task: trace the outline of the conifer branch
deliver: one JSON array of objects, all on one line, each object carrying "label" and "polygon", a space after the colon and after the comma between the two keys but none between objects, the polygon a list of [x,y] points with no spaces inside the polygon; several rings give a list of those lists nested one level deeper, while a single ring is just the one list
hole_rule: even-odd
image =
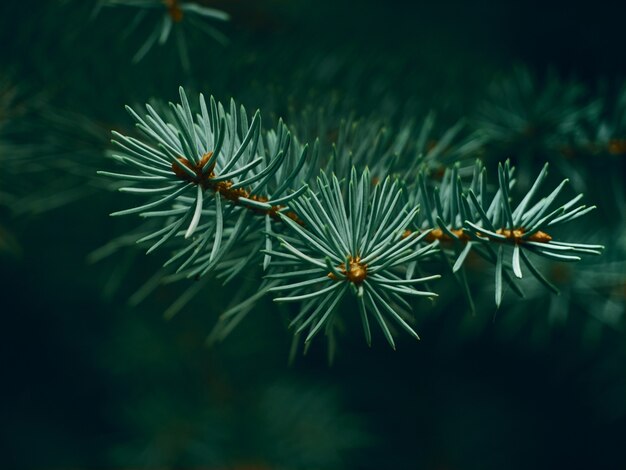
[{"label": "conifer branch", "polygon": [[[523,296],[517,281],[523,277],[522,265],[542,284],[554,289],[531,261],[531,255],[559,261],[577,261],[587,254],[599,254],[603,246],[559,241],[552,230],[595,209],[579,204],[582,194],[564,203],[556,204],[567,180],[543,197],[538,196],[547,174],[547,164],[518,204],[512,205],[516,171],[509,161],[499,165],[495,194],[488,185],[484,165],[477,160],[470,180],[461,176],[459,163],[446,168],[439,183],[429,176],[434,167],[422,156],[407,168],[399,165],[395,177],[372,178],[367,162],[372,161],[381,177],[390,167],[405,143],[352,154],[364,168],[360,174],[353,165],[348,172],[339,146],[326,162],[320,162],[317,141],[311,152],[279,121],[275,129],[263,131],[259,111],[251,117],[231,100],[228,111],[211,97],[208,104],[201,95],[195,115],[182,88],[179,103],[159,111],[147,104],[145,117],[128,108],[145,140],[114,132],[115,160],[129,167],[130,173],[101,172],[128,182],[120,191],[150,197],[149,201],[111,215],[139,214],[142,218],[159,221],[155,228],[138,241],[151,243],[148,253],[166,244],[175,250],[166,264],[179,266],[169,279],[199,278],[213,271],[227,283],[246,269],[261,267],[266,277],[259,281],[258,292],[281,293],[273,300],[301,306],[291,323],[297,336],[305,333],[306,345],[322,331],[331,336],[342,304],[350,291],[360,314],[366,341],[372,343],[371,320],[378,324],[390,345],[396,348],[392,332],[394,324],[418,338],[409,321],[414,307],[408,299],[437,296],[433,291],[416,289],[417,284],[429,282],[440,275],[414,275],[423,271],[417,264],[438,250],[467,293],[471,292],[463,266],[473,254],[495,266],[495,305],[502,303],[504,283]],[[246,314],[259,296],[255,293],[226,313],[212,337],[221,338]],[[459,129],[454,128],[442,139],[449,142]]]}]

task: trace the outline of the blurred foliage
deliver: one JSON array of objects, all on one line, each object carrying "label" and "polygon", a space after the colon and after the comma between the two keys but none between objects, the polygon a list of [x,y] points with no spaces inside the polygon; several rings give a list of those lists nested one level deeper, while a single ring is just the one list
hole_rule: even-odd
[{"label": "blurred foliage", "polygon": [[[229,13],[231,20],[217,25],[229,44],[202,39],[186,42],[192,67],[185,72],[175,41],[167,41],[135,64],[131,60],[156,25],[141,22],[131,35],[124,34],[136,12],[125,8],[102,8],[94,16],[95,1],[41,0],[32,3],[0,2],[0,308],[4,318],[2,428],[3,468],[130,468],[295,469],[392,468],[468,469],[584,467],[620,468],[626,465],[623,440],[626,430],[626,338],[624,332],[626,253],[624,166],[626,60],[620,50],[622,12],[579,4],[541,5],[488,2],[481,6],[455,1],[409,6],[401,2],[260,1],[197,1]],[[125,204],[95,172],[108,166],[109,131],[134,132],[122,106],[175,98],[178,85],[208,93],[225,103],[232,95],[250,109],[261,108],[274,124],[280,116],[305,140],[320,136],[321,153],[356,151],[365,137],[392,136],[433,121],[420,153],[436,152],[432,167],[469,141],[482,143],[467,152],[495,169],[495,162],[511,158],[520,170],[515,197],[524,194],[545,160],[552,163],[551,185],[566,176],[598,209],[585,224],[563,228],[561,234],[608,247],[603,255],[575,266],[545,265],[545,271],[562,292],[558,298],[528,283],[525,302],[505,293],[501,309],[494,311],[492,277],[481,259],[467,258],[468,277],[478,306],[473,316],[453,279],[438,284],[439,301],[416,315],[422,342],[399,337],[397,352],[365,345],[361,336],[343,333],[332,367],[328,367],[325,344],[315,344],[290,367],[287,362],[290,346],[284,311],[265,298],[224,342],[206,348],[205,338],[226,308],[237,300],[235,290],[208,279],[175,317],[167,322],[159,315],[180,299],[185,286],[156,282],[140,291],[162,264],[162,258],[144,256],[128,239],[95,251],[133,228],[133,222],[105,216]],[[244,273],[242,283],[254,292],[258,273]],[[437,144],[458,124],[448,146]],[[358,315],[345,331],[359,328]]]}]

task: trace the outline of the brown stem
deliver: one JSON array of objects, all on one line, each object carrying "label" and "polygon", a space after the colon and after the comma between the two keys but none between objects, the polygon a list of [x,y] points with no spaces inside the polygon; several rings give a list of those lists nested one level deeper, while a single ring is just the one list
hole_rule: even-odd
[{"label": "brown stem", "polygon": [[[270,209],[264,209],[256,207],[251,207],[242,203],[239,198],[250,199],[259,202],[267,203],[269,201],[267,197],[256,195],[251,195],[245,188],[233,188],[234,182],[227,180],[218,182],[212,181],[216,176],[214,172],[215,168],[215,163],[204,172],[202,170],[213,154],[212,151],[205,154],[199,162],[195,165],[187,159],[183,157],[179,157],[177,162],[171,163],[172,170],[178,178],[196,185],[200,185],[205,190],[211,190],[217,193],[235,205],[241,206],[255,213],[263,215],[268,215],[275,220],[281,220],[278,213],[285,206],[277,205],[272,205]],[[283,212],[284,215],[290,218],[300,225],[305,225],[294,212]],[[184,166],[196,174],[191,177],[182,167]]]},{"label": "brown stem", "polygon": [[169,16],[171,17],[172,21],[177,23],[182,21],[184,14],[177,0],[163,0],[163,4],[164,3],[168,11]]},{"label": "brown stem", "polygon": [[[526,241],[531,241],[541,243],[547,243],[553,239],[550,235],[542,231],[538,231],[526,239],[522,238],[526,230],[521,227],[512,230],[500,228],[495,232],[504,236],[509,240],[520,244]],[[451,237],[440,228],[435,228],[425,236],[425,240],[431,242],[438,240],[441,242],[459,241],[466,242],[473,240],[463,229],[450,229],[448,230],[458,238],[456,240]],[[475,234],[486,237],[495,242],[501,241],[501,239],[489,236],[481,233]],[[414,233],[410,230],[406,230],[403,234],[403,239]]]},{"label": "brown stem", "polygon": [[[172,163],[172,170],[178,178],[196,185],[200,185],[205,190],[212,190],[236,205],[240,205],[257,214],[268,215],[275,220],[281,220],[278,212],[284,206],[274,205],[269,209],[255,208],[240,203],[241,197],[261,202],[268,202],[268,197],[253,195],[243,188],[233,188],[233,182],[229,180],[217,182],[212,181],[215,177],[215,164],[208,168],[206,172],[201,171],[213,154],[213,152],[207,152],[196,165],[183,157],[179,157],[177,162]],[[349,264],[349,271],[343,262],[336,268],[345,276],[347,280],[357,285],[362,283],[367,278],[367,265],[362,263],[359,256],[354,257],[350,256],[348,260]],[[518,228],[513,230],[505,229],[498,229],[497,233],[516,243],[527,241],[546,243],[553,238],[545,232],[539,231],[526,239],[521,238],[525,232],[525,228]],[[435,228],[426,235],[425,240],[431,242],[438,240],[442,242],[452,242],[452,238],[440,228]],[[449,229],[456,236],[458,241],[467,242],[471,240],[470,236],[462,229]],[[304,223],[295,213],[291,211],[282,213],[304,227]],[[326,275],[332,280],[339,281],[338,277],[331,272]],[[409,230],[405,230],[403,238],[410,236],[413,232]],[[196,176],[191,176],[184,170],[183,166],[192,171]],[[493,241],[501,241],[500,239],[489,238]]]}]

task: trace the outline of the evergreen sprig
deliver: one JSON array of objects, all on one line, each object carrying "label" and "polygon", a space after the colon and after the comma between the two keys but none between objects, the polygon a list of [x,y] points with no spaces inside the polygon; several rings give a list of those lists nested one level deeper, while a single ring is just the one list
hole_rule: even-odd
[{"label": "evergreen sprig", "polygon": [[429,232],[405,234],[407,229],[419,210],[403,202],[399,183],[388,178],[371,189],[371,178],[367,168],[359,177],[353,168],[346,188],[342,186],[335,175],[327,176],[323,171],[317,181],[318,193],[310,191],[290,204],[303,223],[297,223],[285,216],[280,215],[290,229],[288,234],[280,237],[280,249],[269,253],[278,260],[271,262],[272,272],[266,277],[279,280],[280,284],[268,290],[272,292],[285,292],[285,296],[274,298],[276,302],[301,302],[300,312],[291,323],[298,334],[309,328],[304,342],[308,343],[324,326],[328,335],[333,326],[333,316],[345,295],[350,291],[355,295],[367,343],[371,344],[370,317],[374,318],[380,326],[389,344],[395,349],[395,343],[387,323],[390,318],[417,339],[417,334],[406,321],[412,309],[405,298],[418,296],[435,297],[435,293],[416,289],[414,285],[438,278],[438,275],[415,278],[406,268],[408,263],[425,257],[433,252],[433,244],[419,246]]},{"label": "evergreen sprig", "polygon": [[[441,243],[452,270],[464,286],[464,292],[469,292],[466,275],[461,270],[469,255],[474,253],[495,266],[495,300],[497,307],[502,303],[503,281],[508,283],[517,294],[524,295],[514,278],[523,278],[522,263],[532,275],[554,293],[559,292],[534,265],[529,254],[564,262],[580,261],[582,254],[599,254],[603,247],[599,245],[583,244],[556,240],[552,233],[554,228],[583,216],[593,210],[596,206],[577,205],[584,195],[580,194],[563,204],[556,204],[557,199],[567,183],[566,179],[545,197],[537,198],[538,193],[547,176],[548,164],[544,166],[527,193],[517,205],[513,207],[511,194],[515,184],[515,169],[508,161],[498,166],[498,180],[497,191],[491,197],[487,183],[486,170],[481,162],[477,160],[470,184],[463,184],[457,164],[446,171],[440,185],[431,188],[427,183],[425,174],[421,173],[413,201],[423,206],[418,226],[434,228],[429,237]],[[509,263],[505,256],[505,251],[509,247],[512,251]]]},{"label": "evergreen sprig", "polygon": [[[180,92],[181,104],[171,104],[169,112],[163,113],[164,119],[151,105],[146,105],[147,114],[143,118],[131,108],[127,108],[137,123],[138,127],[147,138],[147,142],[115,132],[113,142],[119,150],[112,157],[130,168],[133,173],[124,174],[102,171],[101,174],[128,181],[128,185],[118,189],[123,192],[151,197],[150,202],[116,212],[112,216],[139,214],[146,219],[157,219],[161,221],[160,227],[141,238],[138,242],[151,242],[150,252],[175,238],[178,243],[191,239],[169,262],[183,260],[183,268],[194,262],[196,267],[187,275],[205,274],[212,269],[227,251],[250,234],[251,228],[247,223],[253,213],[275,218],[286,202],[299,193],[288,193],[304,166],[307,149],[303,147],[296,159],[289,150],[291,138],[285,126],[280,123],[276,132],[267,134],[265,146],[261,145],[261,119],[258,110],[251,119],[243,107],[238,109],[232,100],[228,112],[211,97],[208,107],[202,94],[199,101],[200,113],[194,116],[182,87]],[[292,164],[292,170],[287,172],[287,162]],[[281,178],[280,184],[276,184],[276,176]]]},{"label": "evergreen sprig", "polygon": [[[164,279],[199,278],[212,271],[227,283],[249,268],[259,273],[259,283],[222,315],[212,337],[222,339],[265,294],[279,292],[276,302],[297,302],[301,308],[291,323],[298,337],[306,330],[305,345],[322,330],[332,337],[338,309],[349,291],[354,295],[368,345],[371,341],[370,319],[375,318],[390,345],[395,348],[392,327],[394,322],[417,338],[409,322],[413,307],[407,298],[437,295],[414,287],[440,276],[424,276],[418,262],[439,249],[439,258],[458,279],[471,305],[470,286],[463,266],[472,253],[495,266],[495,302],[500,307],[506,282],[520,295],[524,295],[516,280],[523,277],[522,265],[549,290],[557,291],[531,260],[532,255],[558,261],[579,261],[582,255],[599,253],[603,246],[557,240],[552,230],[595,209],[579,204],[582,194],[557,205],[566,180],[542,198],[537,195],[547,176],[547,164],[518,204],[512,205],[516,169],[508,162],[499,165],[496,192],[487,184],[486,170],[479,160],[472,170],[455,164],[444,170],[441,182],[435,183],[439,166],[424,157],[425,139],[431,125],[428,120],[410,146],[411,127],[404,127],[396,143],[382,131],[373,139],[380,144],[371,149],[361,145],[354,154],[344,138],[329,158],[323,163],[318,140],[311,149],[299,141],[281,120],[274,129],[262,130],[259,110],[251,117],[231,100],[228,110],[211,98],[208,104],[200,94],[198,112],[193,113],[184,90],[180,88],[180,102],[165,109],[147,104],[145,117],[128,107],[145,139],[114,133],[114,159],[131,169],[126,173],[100,172],[126,182],[119,191],[150,197],[149,201],[111,215],[139,214],[146,222],[139,242],[151,244],[148,253],[166,244],[173,252],[165,264],[176,269]],[[391,164],[400,154],[417,150],[416,162],[400,165],[391,177]],[[201,288],[196,284],[167,311],[172,315]],[[458,132],[458,125],[443,135],[446,148]],[[477,139],[460,146],[476,150]],[[354,166],[348,171],[347,164],[366,167],[360,174]],[[373,178],[367,165],[372,164],[378,174]]]}]

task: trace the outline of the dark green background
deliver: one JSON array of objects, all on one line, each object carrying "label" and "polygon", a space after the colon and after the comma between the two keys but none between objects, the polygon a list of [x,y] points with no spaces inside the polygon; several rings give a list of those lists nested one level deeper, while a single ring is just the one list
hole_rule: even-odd
[{"label": "dark green background", "polygon": [[[271,468],[418,468],[431,469],[626,468],[626,338],[623,331],[605,330],[599,343],[585,341],[583,314],[574,307],[565,325],[549,326],[539,309],[528,310],[528,320],[512,331],[502,327],[505,310],[491,323],[494,307],[486,302],[476,322],[484,327],[472,328],[461,299],[443,314],[419,313],[421,343],[402,338],[395,353],[379,337],[369,350],[359,333],[342,337],[334,365],[328,366],[323,342],[289,367],[287,363],[290,337],[272,303],[264,300],[224,343],[208,349],[203,341],[232,293],[216,285],[168,323],[160,314],[183,290],[177,285],[162,288],[137,307],[128,306],[127,299],[160,265],[164,258],[127,250],[99,264],[86,263],[87,254],[134,225],[132,220],[112,220],[106,215],[126,203],[99,186],[94,176],[68,182],[85,190],[72,204],[41,214],[15,215],[0,207],[0,224],[15,236],[20,249],[0,254],[0,309],[3,321],[0,355],[2,359],[1,468],[212,468],[256,464]],[[379,108],[374,87],[381,76],[398,95],[419,99],[456,117],[476,99],[476,89],[495,72],[523,62],[541,73],[549,66],[588,83],[603,77],[621,77],[626,70],[623,37],[624,9],[616,10],[607,2],[427,2],[409,6],[401,1],[316,1],[218,2],[234,16],[222,29],[233,41],[224,49],[207,40],[192,46],[193,79],[181,72],[174,48],[165,46],[135,66],[130,61],[143,33],[121,40],[119,31],[132,15],[125,9],[107,9],[92,21],[85,2],[0,2],[0,74],[8,70],[28,93],[44,93],[46,106],[86,115],[106,128],[131,126],[122,105],[143,102],[153,96],[172,100],[180,83],[226,99],[232,95],[247,105],[281,115],[304,103],[310,86],[312,99],[332,89],[347,95],[357,113],[368,114]],[[359,70],[359,80],[336,81],[336,76],[308,70],[309,56],[347,56],[347,70]],[[109,165],[96,138],[93,151],[66,129],[55,144],[90,159],[85,166],[95,169]],[[33,142],[49,139],[38,127],[30,133]],[[357,82],[364,92],[357,99],[349,94]]]}]

